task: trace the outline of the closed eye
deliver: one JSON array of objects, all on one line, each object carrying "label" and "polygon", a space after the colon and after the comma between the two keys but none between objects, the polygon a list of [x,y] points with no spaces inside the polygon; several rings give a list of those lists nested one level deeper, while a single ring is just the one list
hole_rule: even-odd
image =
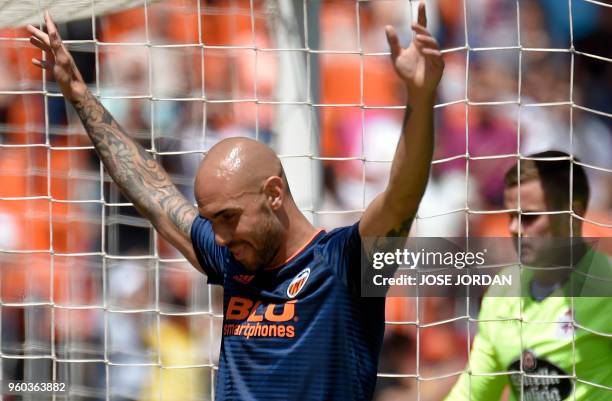
[{"label": "closed eye", "polygon": [[538,218],[539,216],[540,215],[532,214],[522,214],[521,217],[521,221],[524,223],[528,224],[532,222]]},{"label": "closed eye", "polygon": [[231,220],[237,216],[238,214],[235,212],[229,212],[222,214],[220,217],[221,219],[226,221]]},{"label": "closed eye", "polygon": [[214,220],[227,223],[232,221],[240,215],[240,211],[239,210],[231,209],[225,209],[220,212],[215,214],[215,216],[213,216],[213,220]]}]

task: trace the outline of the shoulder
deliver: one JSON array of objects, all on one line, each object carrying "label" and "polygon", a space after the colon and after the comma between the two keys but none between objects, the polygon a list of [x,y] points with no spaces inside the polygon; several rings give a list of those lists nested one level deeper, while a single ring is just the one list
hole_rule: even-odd
[{"label": "shoulder", "polygon": [[597,279],[608,279],[612,278],[612,257],[596,249],[590,248],[578,264],[578,269],[591,276],[593,276]]},{"label": "shoulder", "polygon": [[348,255],[352,255],[359,252],[361,248],[361,238],[359,234],[358,223],[348,226],[339,227],[325,233],[318,242],[317,245],[318,252],[334,256],[341,257]]},{"label": "shoulder", "polygon": [[206,219],[198,215],[194,220],[191,227],[191,233],[192,239],[196,234],[200,234],[208,232],[212,232],[212,226],[209,220]]},{"label": "shoulder", "polygon": [[190,231],[190,235],[192,244],[197,252],[198,251],[209,252],[213,250],[219,250],[215,242],[213,229],[210,221],[199,216],[197,216],[193,222]]},{"label": "shoulder", "polygon": [[360,242],[359,229],[359,221],[351,225],[340,227],[334,229],[328,232],[326,232],[319,243],[321,245],[332,245],[349,241],[355,241]]}]

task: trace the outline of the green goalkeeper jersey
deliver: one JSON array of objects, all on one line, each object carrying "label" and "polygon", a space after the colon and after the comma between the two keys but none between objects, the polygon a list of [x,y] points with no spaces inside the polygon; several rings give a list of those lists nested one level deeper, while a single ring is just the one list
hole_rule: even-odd
[{"label": "green goalkeeper jersey", "polygon": [[[469,360],[469,372],[463,373],[445,401],[498,401],[506,385],[510,386],[510,400],[539,401],[557,401],[566,400],[587,401],[612,400],[612,297],[565,297],[552,295],[538,302],[530,297],[484,297],[479,317],[478,332],[474,340]],[[609,271],[610,265],[608,256],[590,251],[588,257],[591,266],[597,266],[597,272]]]}]

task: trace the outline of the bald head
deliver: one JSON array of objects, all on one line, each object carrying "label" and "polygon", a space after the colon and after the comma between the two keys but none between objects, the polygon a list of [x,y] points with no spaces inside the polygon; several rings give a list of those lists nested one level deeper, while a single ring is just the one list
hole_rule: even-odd
[{"label": "bald head", "polygon": [[198,201],[220,191],[227,195],[238,195],[249,192],[260,191],[263,183],[270,177],[280,177],[288,193],[281,162],[273,150],[264,144],[255,140],[247,138],[228,138],[219,142],[211,148],[199,167],[195,181],[195,194]]},{"label": "bald head", "polygon": [[224,140],[212,147],[198,169],[195,182],[195,192],[199,214],[211,223],[216,244],[227,248],[236,260],[249,270],[256,271],[262,267],[277,265],[285,261],[288,256],[296,252],[313,235],[314,228],[301,212],[291,197],[280,160],[268,146],[248,138],[233,138]]},{"label": "bald head", "polygon": [[279,251],[285,248],[286,235],[290,226],[290,217],[300,213],[290,196],[280,160],[270,148],[263,144],[247,138],[233,138],[223,140],[211,148],[198,170],[195,182],[195,194],[200,215],[210,221],[215,235],[215,241],[218,245],[227,247],[237,260],[249,269],[256,270],[271,263],[277,256],[283,253]]}]

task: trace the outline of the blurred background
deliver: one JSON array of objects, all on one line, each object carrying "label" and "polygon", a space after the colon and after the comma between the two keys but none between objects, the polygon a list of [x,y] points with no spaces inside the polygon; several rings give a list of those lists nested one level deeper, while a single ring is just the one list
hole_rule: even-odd
[{"label": "blurred background", "polygon": [[[327,229],[356,222],[365,206],[384,186],[402,122],[406,94],[389,61],[384,26],[394,24],[405,47],[411,40],[410,23],[416,1],[298,0],[169,0],[59,24],[60,31],[89,86],[126,130],[155,155],[187,198],[193,201],[193,176],[203,153],[223,137],[248,136],[270,144],[281,157],[299,205],[312,222]],[[165,400],[213,400],[222,313],[222,289],[212,287],[151,229],[129,204],[104,171],[75,113],[31,60],[41,52],[28,44],[25,27],[0,28],[0,377],[7,380],[57,379],[71,384],[70,399]],[[550,149],[563,150],[579,158],[588,171],[592,194],[584,228],[585,236],[610,237],[612,233],[612,49],[612,9],[609,1],[573,0],[568,3],[555,0],[427,0],[429,26],[443,49],[446,66],[437,97],[435,165],[412,234],[420,236],[507,236],[508,216],[502,210],[503,175],[519,156]],[[389,298],[387,308],[387,327],[375,400],[442,399],[464,368],[475,328],[479,299]]]}]

